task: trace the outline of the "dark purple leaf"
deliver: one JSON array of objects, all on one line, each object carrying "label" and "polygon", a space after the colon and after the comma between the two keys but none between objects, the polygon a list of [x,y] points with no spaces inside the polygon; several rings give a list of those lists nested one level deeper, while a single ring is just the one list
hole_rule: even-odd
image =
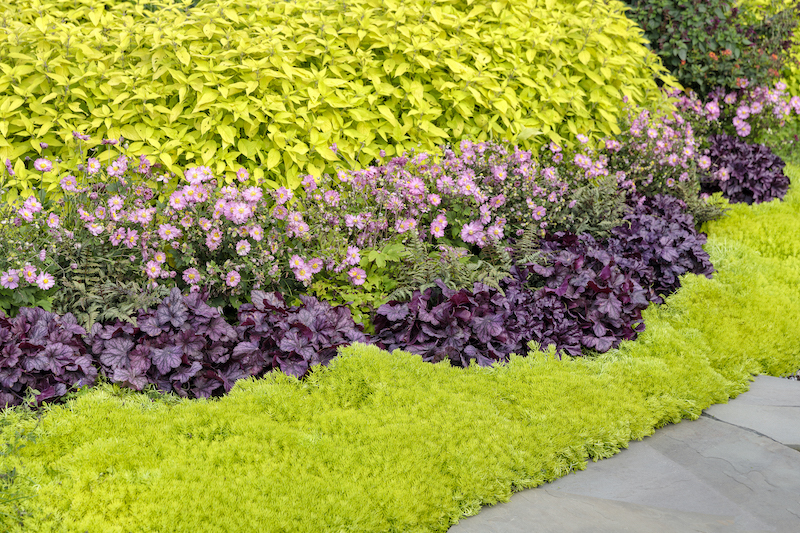
[{"label": "dark purple leaf", "polygon": [[196,398],[209,398],[218,389],[222,387],[222,379],[203,377],[198,377],[193,380],[192,384],[191,391]]},{"label": "dark purple leaf", "polygon": [[135,390],[142,390],[149,382],[148,378],[142,373],[140,373],[136,370],[122,367],[114,369],[112,377],[113,381],[123,386],[132,388]]},{"label": "dark purple leaf", "polygon": [[134,342],[128,338],[114,338],[105,341],[103,349],[99,356],[100,362],[103,366],[112,369],[120,368],[127,365],[128,357],[129,353],[134,346]]},{"label": "dark purple leaf", "polygon": [[162,333],[162,326],[154,314],[148,314],[139,317],[137,321],[138,325],[142,332],[143,332],[150,336],[155,337]]},{"label": "dark purple leaf", "polygon": [[186,383],[199,372],[203,368],[201,363],[194,361],[189,366],[185,365],[181,365],[172,375],[173,382],[177,382],[179,385],[175,388],[177,388]]},{"label": "dark purple leaf", "polygon": [[181,363],[182,349],[177,346],[167,346],[163,348],[152,348],[151,357],[153,363],[161,374],[166,374],[171,370],[177,368]]},{"label": "dark purple leaf", "polygon": [[6,368],[0,369],[0,385],[10,390],[19,379],[22,375],[23,369],[18,367],[16,368]]},{"label": "dark purple leaf", "polygon": [[237,360],[252,354],[259,351],[258,345],[252,342],[246,341],[237,344],[233,350],[232,357]]},{"label": "dark purple leaf", "polygon": [[156,320],[160,326],[170,325],[174,328],[180,328],[186,321],[189,315],[188,308],[184,302],[179,289],[173,287],[170,294],[158,307],[156,311]]},{"label": "dark purple leaf", "polygon": [[478,339],[482,343],[489,343],[493,337],[496,337],[502,334],[504,330],[505,322],[503,315],[499,314],[493,314],[482,317],[478,317],[476,316],[472,318],[472,327]]},{"label": "dark purple leaf", "polygon": [[309,367],[308,361],[299,356],[288,356],[286,357],[279,357],[278,360],[279,369],[286,374],[292,376],[300,378],[305,375]]},{"label": "dark purple leaf", "polygon": [[377,313],[386,316],[387,319],[391,321],[398,321],[407,317],[409,312],[408,304],[403,303],[394,305],[384,304],[378,308]]}]

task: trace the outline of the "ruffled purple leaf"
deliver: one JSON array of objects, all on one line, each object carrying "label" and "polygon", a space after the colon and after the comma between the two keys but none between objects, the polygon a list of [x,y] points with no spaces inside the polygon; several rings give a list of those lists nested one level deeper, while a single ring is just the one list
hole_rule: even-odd
[{"label": "ruffled purple leaf", "polygon": [[492,314],[481,317],[476,316],[472,318],[472,328],[480,342],[485,344],[490,342],[492,338],[500,336],[505,331],[505,322],[503,314]]},{"label": "ruffled purple leaf", "polygon": [[394,305],[386,304],[382,305],[378,308],[377,313],[383,315],[390,321],[398,321],[407,317],[409,313],[408,303],[401,303]]},{"label": "ruffled purple leaf", "polygon": [[112,380],[120,385],[140,391],[149,383],[149,380],[145,374],[140,372],[135,369],[122,367],[114,369],[112,376]]},{"label": "ruffled purple leaf", "polygon": [[176,368],[181,364],[182,358],[182,349],[177,346],[166,346],[162,348],[153,348],[151,352],[151,360],[161,374],[166,374],[171,370]]},{"label": "ruffled purple leaf", "polygon": [[309,362],[300,356],[294,356],[288,355],[285,357],[278,357],[277,360],[279,369],[286,374],[292,376],[300,378],[306,374],[309,368]]},{"label": "ruffled purple leaf", "polygon": [[181,365],[176,372],[172,373],[172,381],[179,383],[178,387],[186,383],[204,368],[202,364],[194,360],[190,365]]},{"label": "ruffled purple leaf", "polygon": [[162,323],[157,318],[155,314],[149,314],[140,315],[137,320],[138,326],[140,330],[150,336],[155,337],[162,333]]},{"label": "ruffled purple leaf", "polygon": [[99,357],[101,364],[112,369],[120,368],[126,366],[129,354],[135,343],[129,338],[120,337],[107,340],[104,344],[102,352],[100,352]]},{"label": "ruffled purple leaf", "polygon": [[191,391],[195,398],[210,398],[218,389],[223,388],[222,380],[216,377],[211,378],[204,376],[193,379]]},{"label": "ruffled purple leaf", "polygon": [[158,307],[156,311],[156,318],[159,325],[162,326],[170,325],[174,328],[180,328],[186,321],[189,315],[189,311],[187,306],[184,302],[180,290],[174,287],[170,294]]}]

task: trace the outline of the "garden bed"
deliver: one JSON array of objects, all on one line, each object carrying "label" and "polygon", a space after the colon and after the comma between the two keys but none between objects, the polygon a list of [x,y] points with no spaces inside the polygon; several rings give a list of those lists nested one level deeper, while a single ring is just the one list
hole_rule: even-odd
[{"label": "garden bed", "polygon": [[[707,248],[718,271],[712,279],[688,275],[677,293],[643,312],[646,328],[640,338],[596,358],[556,360],[551,354],[512,359],[510,364],[488,368],[453,369],[448,363],[429,365],[416,356],[359,345],[348,348],[327,367],[316,368],[303,382],[279,373],[261,379],[239,381],[229,396],[216,400],[182,400],[137,394],[107,384],[44,412],[40,420],[25,410],[8,410],[3,415],[5,438],[21,431],[37,437],[16,454],[3,458],[2,469],[18,468],[14,489],[30,498],[3,507],[25,531],[220,531],[313,531],[342,529],[356,531],[445,531],[462,516],[476,513],[484,505],[506,500],[513,491],[537,485],[583,467],[587,460],[612,456],[630,440],[641,438],[664,424],[697,417],[704,408],[745,391],[752,374],[786,375],[800,366],[800,316],[798,226],[800,199],[793,188],[785,199],[755,206],[736,205],[725,220],[710,224]],[[798,167],[787,168],[796,185]]]},{"label": "garden bed", "polygon": [[[698,416],[706,406],[738,395],[756,373],[788,376],[800,368],[800,167],[786,164],[768,145],[800,122],[796,80],[776,81],[795,23],[783,2],[756,15],[720,4],[722,26],[688,3],[685,31],[675,33],[673,11],[639,10],[644,28],[673,36],[659,55],[691,91],[681,92],[648,50],[619,2],[524,1],[505,5],[485,0],[394,7],[393,0],[349,4],[216,2],[196,6],[98,0],[56,0],[47,12],[31,1],[1,5],[0,72],[1,163],[0,327],[0,434],[8,444],[0,454],[0,518],[10,531],[443,531],[463,516],[612,454],[666,424]],[[462,31],[461,18],[477,26]]]}]

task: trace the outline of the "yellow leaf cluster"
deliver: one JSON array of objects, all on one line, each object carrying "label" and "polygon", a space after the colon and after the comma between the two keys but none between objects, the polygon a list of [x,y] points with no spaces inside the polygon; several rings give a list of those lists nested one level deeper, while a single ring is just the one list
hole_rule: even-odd
[{"label": "yellow leaf cluster", "polygon": [[[391,156],[409,149],[428,150],[465,138],[511,140],[530,150],[551,139],[569,144],[578,132],[600,135],[615,134],[623,96],[640,105],[659,101],[656,77],[670,83],[656,57],[645,48],[638,29],[624,17],[623,4],[616,0],[521,0],[513,2],[490,0],[355,0],[346,3],[314,0],[220,0],[191,7],[188,2],[93,0],[17,0],[0,5],[0,158],[39,157],[38,142],[50,144],[49,155],[63,159],[60,169],[71,169],[78,163],[72,131],[91,132],[90,148],[104,138],[126,137],[132,150],[153,156],[177,174],[184,166],[207,165],[230,178],[239,167],[264,170],[266,178],[284,185],[296,184],[304,173],[334,172],[337,165],[362,166],[371,163],[382,148]],[[336,142],[338,156],[328,148]]]}]

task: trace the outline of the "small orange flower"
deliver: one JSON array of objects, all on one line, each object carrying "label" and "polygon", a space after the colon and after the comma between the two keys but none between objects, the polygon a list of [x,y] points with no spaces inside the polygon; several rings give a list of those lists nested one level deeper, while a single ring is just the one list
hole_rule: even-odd
[{"label": "small orange flower", "polygon": [[681,65],[685,65],[686,64],[686,60],[681,60]]},{"label": "small orange flower", "polygon": [[713,52],[709,52],[709,57],[714,60],[718,60],[718,56]]}]

